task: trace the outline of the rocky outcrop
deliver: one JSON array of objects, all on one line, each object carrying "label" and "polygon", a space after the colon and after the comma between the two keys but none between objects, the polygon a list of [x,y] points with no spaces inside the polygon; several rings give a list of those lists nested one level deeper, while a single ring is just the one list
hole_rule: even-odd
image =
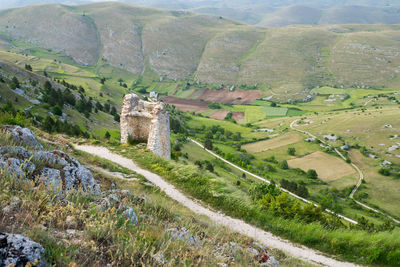
[{"label": "rocky outcrop", "polygon": [[129,94],[124,97],[121,118],[121,143],[127,143],[129,138],[138,141],[147,141],[147,148],[155,154],[165,158],[170,158],[171,151],[170,136],[170,130],[169,115],[165,108],[164,104],[161,102],[156,102],[154,103],[141,100],[136,94]]},{"label": "rocky outcrop", "polygon": [[30,266],[36,266],[43,267],[48,265],[44,258],[44,248],[39,244],[21,235],[15,234],[0,233],[0,266],[13,266],[17,267]]},{"label": "rocky outcrop", "polygon": [[64,191],[77,190],[75,189],[81,188],[85,191],[96,193],[101,189],[91,173],[86,167],[82,165],[74,158],[61,151],[29,151],[22,147],[0,147],[0,169],[4,169],[8,172],[20,178],[33,180],[37,183],[41,183],[52,186],[56,189],[60,189]]},{"label": "rocky outcrop", "polygon": [[21,127],[16,125],[7,125],[2,127],[1,128],[1,132],[6,133],[8,133],[13,140],[18,144],[22,144],[28,146],[41,150],[43,149],[43,147],[37,140],[34,134],[30,129]]}]

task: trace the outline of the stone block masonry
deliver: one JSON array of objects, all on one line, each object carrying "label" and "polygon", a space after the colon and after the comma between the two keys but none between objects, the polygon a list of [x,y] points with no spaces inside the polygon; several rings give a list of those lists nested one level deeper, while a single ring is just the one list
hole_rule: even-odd
[{"label": "stone block masonry", "polygon": [[169,114],[165,109],[165,105],[161,102],[149,102],[141,100],[136,94],[129,94],[124,97],[120,121],[121,131],[121,143],[127,143],[129,136],[134,140],[139,141],[147,141],[147,148],[153,152],[153,153],[162,157],[170,159],[171,155],[170,130]]}]

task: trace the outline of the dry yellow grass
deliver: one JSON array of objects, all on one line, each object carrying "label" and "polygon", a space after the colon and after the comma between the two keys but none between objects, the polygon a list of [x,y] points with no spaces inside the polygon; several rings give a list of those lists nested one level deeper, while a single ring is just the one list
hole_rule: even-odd
[{"label": "dry yellow grass", "polygon": [[336,180],[342,177],[351,175],[357,172],[348,164],[341,159],[323,152],[318,151],[301,158],[292,159],[287,162],[291,168],[299,168],[305,171],[312,169],[316,170],[320,179],[324,181],[331,181]]},{"label": "dry yellow grass", "polygon": [[298,134],[294,133],[286,133],[286,134],[270,139],[253,143],[247,144],[241,147],[244,149],[249,153],[256,153],[266,151],[272,149],[278,148],[284,146],[300,141],[301,139]]}]

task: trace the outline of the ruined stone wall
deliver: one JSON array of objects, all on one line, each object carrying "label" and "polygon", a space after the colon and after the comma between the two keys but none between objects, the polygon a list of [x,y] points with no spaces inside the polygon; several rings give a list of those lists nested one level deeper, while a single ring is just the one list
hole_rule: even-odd
[{"label": "ruined stone wall", "polygon": [[169,115],[165,108],[164,104],[160,102],[155,102],[155,103],[143,101],[135,94],[129,94],[124,97],[120,123],[121,129],[121,143],[127,143],[130,135],[134,140],[143,141],[147,141],[147,148],[157,155],[166,158],[170,158],[171,151],[170,136],[170,130]]}]

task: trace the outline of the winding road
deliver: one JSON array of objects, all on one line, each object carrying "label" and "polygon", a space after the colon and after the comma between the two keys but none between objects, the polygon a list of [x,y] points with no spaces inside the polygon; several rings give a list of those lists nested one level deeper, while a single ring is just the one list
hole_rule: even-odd
[{"label": "winding road", "polygon": [[[358,166],[351,162],[350,165],[356,170],[359,175],[359,179],[356,185],[352,191],[349,196],[354,202],[363,207],[376,213],[383,215],[392,220],[396,223],[400,224],[400,221],[394,218],[389,215],[385,214],[380,211],[360,202],[354,199],[354,195],[357,191],[361,185],[363,180],[364,180],[364,175],[363,173]],[[327,146],[331,147],[326,141],[319,138],[309,132],[295,128],[299,119],[295,119],[297,120],[292,121],[290,125],[290,128],[295,131],[302,133],[318,140],[323,144]],[[335,153],[339,155],[342,159],[346,161],[346,157],[336,148],[334,148]]]},{"label": "winding road", "polygon": [[[298,123],[299,119],[295,119],[297,120],[292,121],[290,125],[290,128],[295,131],[302,133],[311,137],[315,139],[320,141],[323,144],[329,147],[331,147],[327,142],[317,137],[309,132],[295,128],[296,125],[297,127],[297,121]],[[354,163],[350,163],[351,166],[356,170],[359,175],[359,180],[357,184],[353,190],[352,191],[349,197],[353,199],[353,197],[355,193],[361,185],[364,178],[364,176],[362,172]],[[335,153],[339,155],[344,161],[346,161],[346,157],[336,148],[334,148]]]},{"label": "winding road", "polygon": [[161,177],[136,165],[132,160],[112,152],[105,147],[84,145],[74,145],[75,149],[80,150],[95,155],[113,162],[138,173],[142,175],[151,182],[157,186],[170,197],[197,214],[206,216],[216,223],[225,227],[254,239],[269,247],[281,250],[293,257],[298,258],[316,264],[327,266],[340,266],[342,267],[359,266],[352,263],[339,261],[326,256],[315,250],[306,247],[291,243],[290,241],[283,239],[268,232],[248,224],[241,220],[230,217],[205,207],[186,196],[172,185],[168,183]]}]

